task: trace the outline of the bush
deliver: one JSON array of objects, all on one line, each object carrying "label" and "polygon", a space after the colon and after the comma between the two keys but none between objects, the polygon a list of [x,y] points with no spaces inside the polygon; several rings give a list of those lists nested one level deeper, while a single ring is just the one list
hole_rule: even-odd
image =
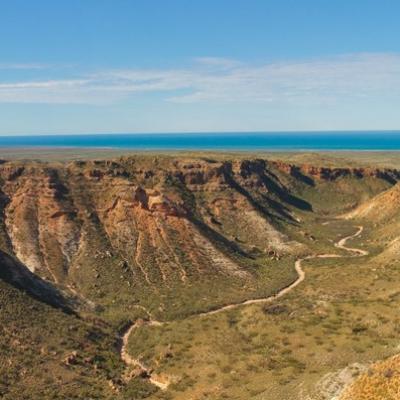
[{"label": "bush", "polygon": [[157,390],[157,388],[146,380],[138,378],[133,378],[128,384],[125,388],[123,392],[123,396],[125,399],[134,400],[144,399],[154,394]]}]

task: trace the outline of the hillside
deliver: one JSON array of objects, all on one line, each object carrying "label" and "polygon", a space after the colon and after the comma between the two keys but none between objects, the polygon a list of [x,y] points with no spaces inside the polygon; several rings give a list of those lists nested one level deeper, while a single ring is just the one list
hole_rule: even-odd
[{"label": "hillside", "polygon": [[373,229],[373,233],[370,238],[371,243],[376,243],[382,250],[376,257],[375,261],[379,264],[396,261],[400,253],[400,237],[399,233],[400,225],[400,184],[397,184],[369,200],[366,201],[345,216],[347,218],[351,220],[359,220],[372,225]]},{"label": "hillside", "polygon": [[368,201],[362,204],[346,216],[348,218],[369,218],[376,223],[387,223],[392,219],[400,216],[400,211],[399,207],[400,201],[400,184],[396,184],[396,185],[387,190]]},{"label": "hillside", "polygon": [[121,364],[117,353],[113,348],[113,341],[110,329],[104,323],[83,321],[67,306],[68,301],[50,284],[33,275],[23,265],[1,252],[0,257],[0,345],[2,362],[0,368],[0,395],[2,399],[51,399],[74,398],[86,399],[90,397],[113,398],[113,392],[108,384],[117,374]]}]

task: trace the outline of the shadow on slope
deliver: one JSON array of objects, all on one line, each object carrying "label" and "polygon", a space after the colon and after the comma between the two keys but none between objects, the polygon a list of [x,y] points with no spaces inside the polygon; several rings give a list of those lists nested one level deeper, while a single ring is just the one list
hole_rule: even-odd
[{"label": "shadow on slope", "polygon": [[0,250],[0,279],[13,286],[18,289],[25,291],[31,296],[36,299],[54,307],[59,308],[68,313],[73,313],[69,302],[54,286],[30,272],[28,268],[17,260]]}]

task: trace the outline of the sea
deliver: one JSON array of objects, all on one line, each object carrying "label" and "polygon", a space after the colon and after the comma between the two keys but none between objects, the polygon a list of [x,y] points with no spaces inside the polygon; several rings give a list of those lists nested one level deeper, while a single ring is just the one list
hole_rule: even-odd
[{"label": "sea", "polygon": [[114,134],[85,134],[51,135],[0,136],[0,147],[25,148],[103,148],[125,149],[144,151],[160,150],[219,151],[353,151],[395,151],[400,150],[400,131],[343,131],[335,132],[331,131],[309,132],[224,132],[190,133]]}]

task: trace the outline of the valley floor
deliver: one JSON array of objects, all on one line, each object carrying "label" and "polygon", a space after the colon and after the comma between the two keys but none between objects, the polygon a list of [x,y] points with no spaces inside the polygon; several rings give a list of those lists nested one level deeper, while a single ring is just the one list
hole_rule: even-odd
[{"label": "valley floor", "polygon": [[[363,227],[358,227],[356,232],[338,240],[332,248],[345,250],[347,254],[319,254],[308,256],[294,262],[298,277],[292,284],[269,297],[230,305],[180,321],[164,323],[152,320],[132,325],[127,332],[123,352],[131,351],[137,357],[132,364],[143,367],[143,362],[153,367],[145,367],[149,377],[159,387],[166,390],[166,383],[170,383],[169,394],[159,393],[153,398],[195,399],[218,398],[241,399],[245,398],[274,399],[336,399],[343,390],[377,355],[384,356],[394,351],[381,344],[381,349],[374,349],[374,356],[367,361],[365,356],[359,357],[364,341],[374,340],[362,329],[358,332],[355,321],[348,326],[340,320],[351,315],[351,299],[337,299],[338,293],[333,290],[329,281],[326,290],[322,287],[318,288],[321,299],[315,299],[316,293],[312,296],[314,303],[308,295],[299,305],[299,298],[312,291],[316,278],[313,263],[318,260],[318,265],[326,259],[330,263],[328,276],[333,276],[340,270],[348,268],[348,274],[359,262],[358,257],[368,257],[368,250],[345,245],[349,241],[354,240],[363,234]],[[288,295],[295,296],[291,293],[304,279],[307,270],[311,283],[305,281],[303,290],[296,296],[297,307],[282,296]],[[340,226],[343,221],[331,221],[332,225]],[[350,331],[344,339],[342,328]],[[183,372],[186,377],[174,383]],[[331,372],[332,364],[336,367],[336,374]],[[304,272],[302,265],[306,260],[307,266]],[[161,381],[153,378],[153,374],[160,377]],[[317,383],[317,390],[311,388]],[[354,321],[362,320],[358,316]],[[343,373],[347,369],[353,372]]]}]

